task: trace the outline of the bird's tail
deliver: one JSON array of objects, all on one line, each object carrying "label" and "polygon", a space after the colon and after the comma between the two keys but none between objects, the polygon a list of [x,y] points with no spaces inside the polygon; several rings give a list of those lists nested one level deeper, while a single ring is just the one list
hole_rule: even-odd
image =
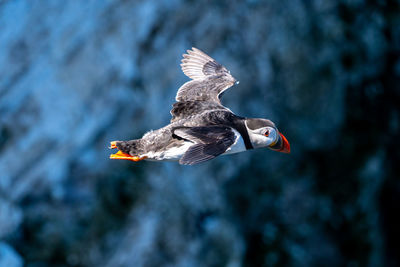
[{"label": "bird's tail", "polygon": [[122,141],[112,141],[111,144],[110,148],[112,149],[116,148],[119,150],[117,153],[113,154],[110,155],[110,159],[122,159],[134,161],[138,161],[148,158],[144,156],[140,156],[140,151],[139,147],[140,139],[136,139],[138,140]]}]

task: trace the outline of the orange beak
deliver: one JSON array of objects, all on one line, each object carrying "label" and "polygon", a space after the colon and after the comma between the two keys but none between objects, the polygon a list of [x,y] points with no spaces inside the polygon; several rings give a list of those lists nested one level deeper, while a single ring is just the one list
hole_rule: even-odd
[{"label": "orange beak", "polygon": [[290,153],[290,145],[288,141],[283,134],[279,133],[280,137],[280,138],[276,143],[269,147],[272,150],[284,153]]},{"label": "orange beak", "polygon": [[281,137],[282,141],[282,147],[279,151],[278,149],[277,151],[285,153],[290,153],[290,145],[288,141],[283,134],[279,133]]},{"label": "orange beak", "polygon": [[[135,162],[143,160],[147,158],[145,155],[144,157],[132,156],[130,155],[121,151],[116,152],[118,153],[112,154],[110,155],[110,159],[121,159],[133,161]],[[116,143],[116,141],[112,141],[114,142],[111,142],[110,149],[112,149],[117,148]]]}]

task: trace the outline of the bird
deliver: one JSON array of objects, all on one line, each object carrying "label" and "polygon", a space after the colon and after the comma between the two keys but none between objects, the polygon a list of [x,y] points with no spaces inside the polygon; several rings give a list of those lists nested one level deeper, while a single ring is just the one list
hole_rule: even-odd
[{"label": "bird", "polygon": [[271,120],[260,118],[249,118],[236,115],[221,103],[220,97],[226,90],[239,83],[224,66],[197,48],[193,47],[183,55],[181,62],[181,68],[184,74],[191,79],[178,89],[174,103],[170,112],[172,116],[169,124],[159,129],[150,131],[144,134],[142,138],[126,141],[111,141],[110,149],[119,149],[117,153],[109,155],[111,159],[122,159],[136,162],[144,160],[157,161],[177,161],[183,165],[195,165],[215,158],[221,155],[237,153],[257,148],[265,147],[278,152],[290,153],[290,145],[288,141]]}]

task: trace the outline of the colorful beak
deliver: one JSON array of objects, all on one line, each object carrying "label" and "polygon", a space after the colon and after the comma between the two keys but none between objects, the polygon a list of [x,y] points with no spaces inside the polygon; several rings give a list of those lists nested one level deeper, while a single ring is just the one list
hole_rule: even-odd
[{"label": "colorful beak", "polygon": [[285,153],[290,153],[290,145],[288,141],[283,134],[279,133],[282,139],[282,148],[279,150],[277,151]]},{"label": "colorful beak", "polygon": [[279,138],[278,142],[271,146],[269,148],[275,151],[281,152],[284,153],[290,153],[290,145],[288,141],[283,134],[279,133],[280,137],[280,140]]}]

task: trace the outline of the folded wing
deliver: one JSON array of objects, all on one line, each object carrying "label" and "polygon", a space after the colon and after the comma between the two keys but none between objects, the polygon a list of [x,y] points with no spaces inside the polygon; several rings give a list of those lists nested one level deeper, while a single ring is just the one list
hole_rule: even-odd
[{"label": "folded wing", "polygon": [[180,164],[189,165],[197,164],[214,158],[224,153],[234,142],[236,137],[234,133],[230,127],[220,126],[208,126],[206,127],[181,127],[173,129],[173,134],[178,137],[192,142],[194,143],[185,153],[179,161]]}]

